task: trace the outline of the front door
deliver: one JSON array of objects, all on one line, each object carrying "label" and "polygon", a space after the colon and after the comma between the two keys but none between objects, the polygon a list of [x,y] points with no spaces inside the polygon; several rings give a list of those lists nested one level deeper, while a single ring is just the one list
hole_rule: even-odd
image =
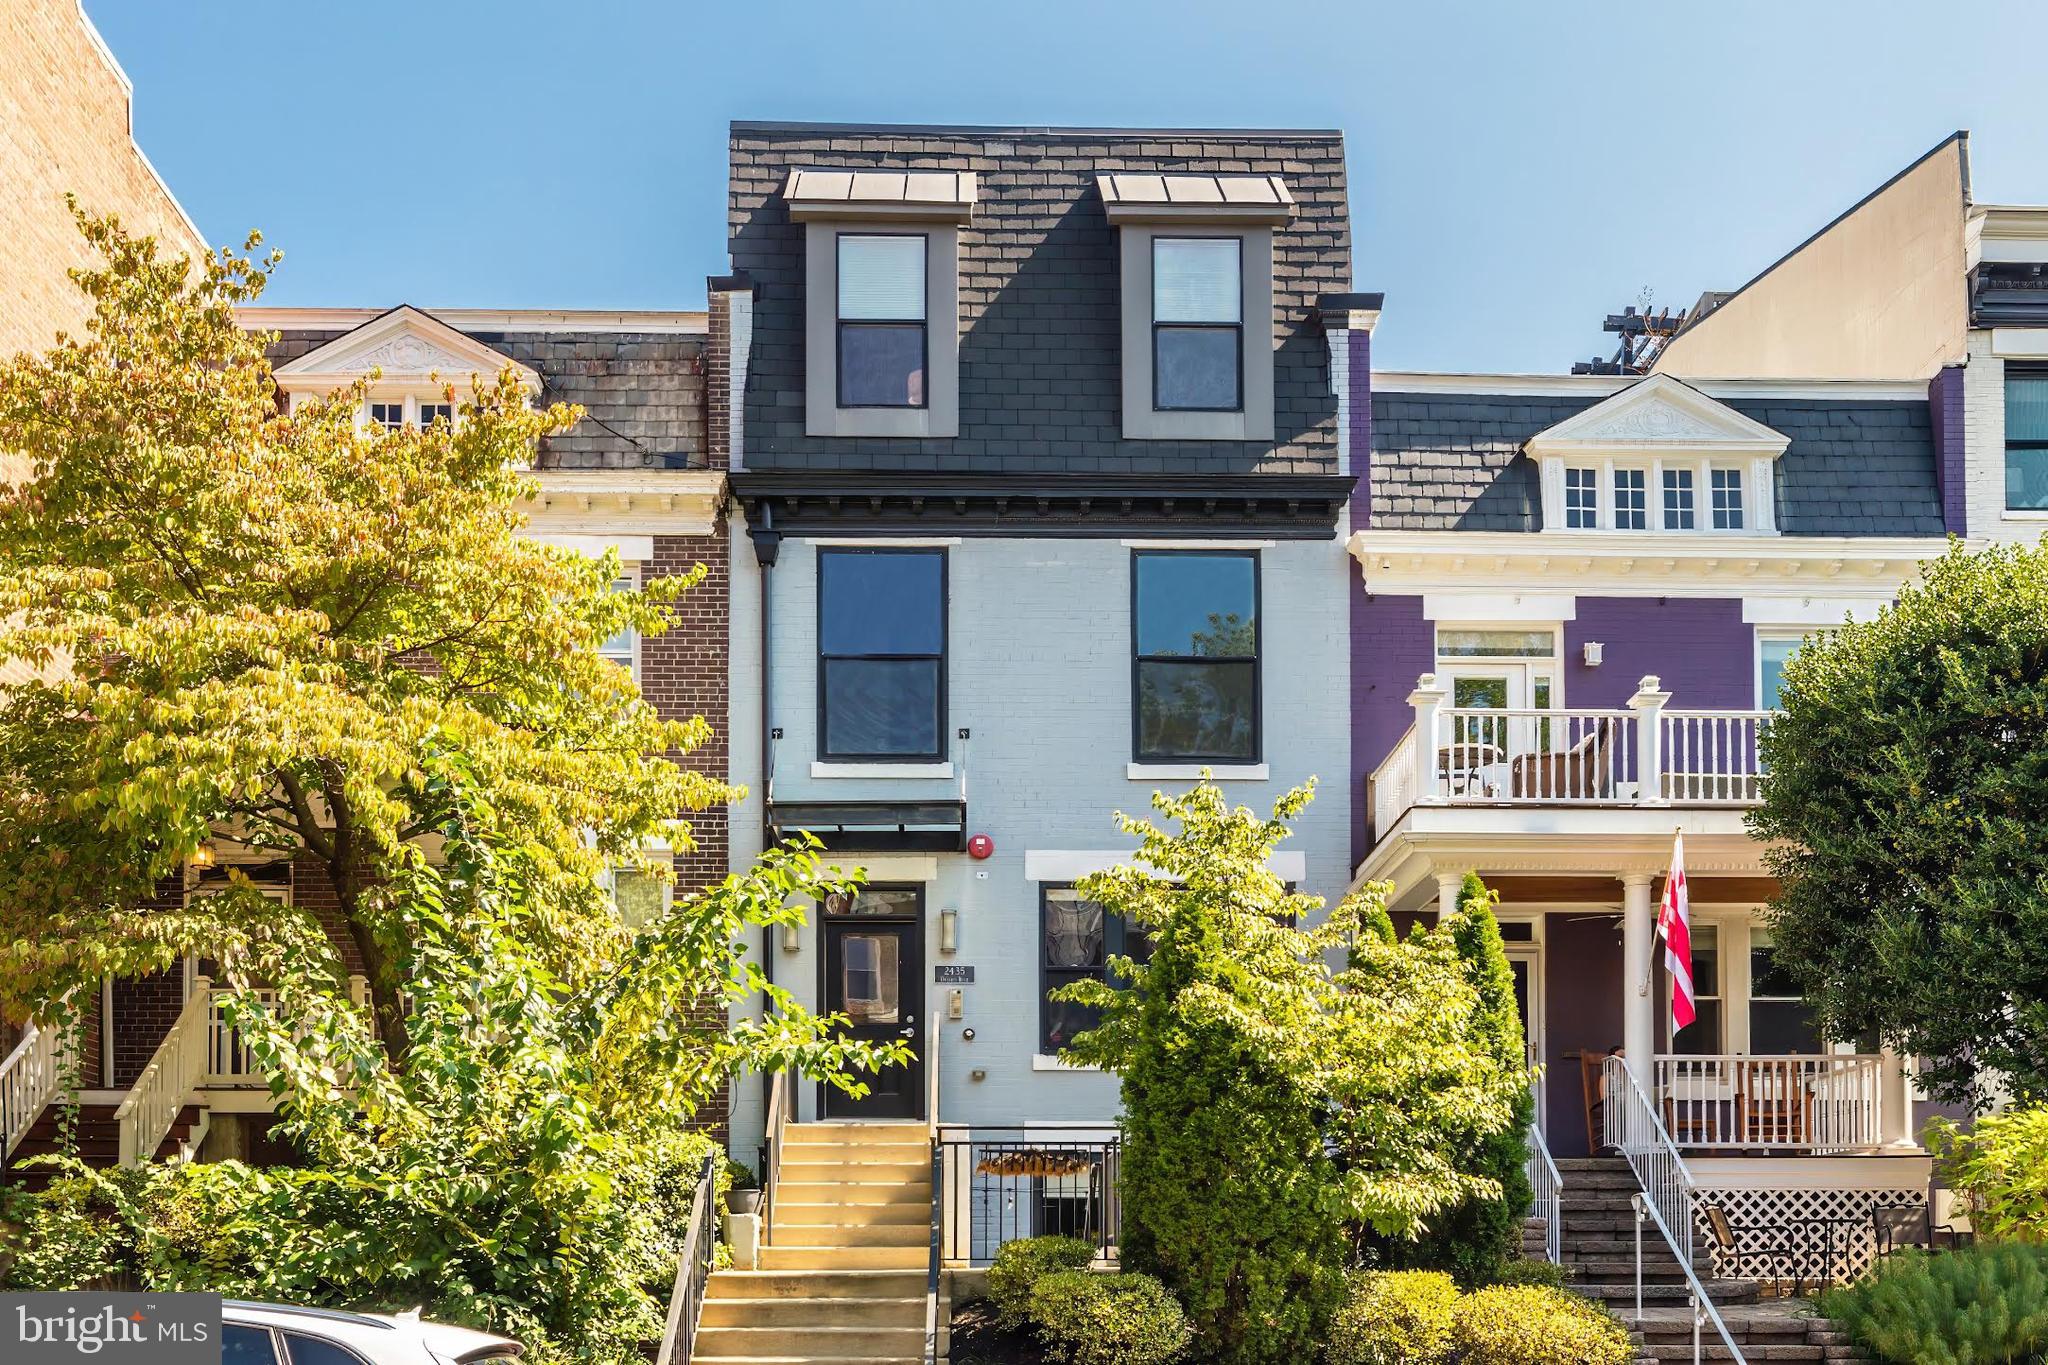
[{"label": "front door", "polygon": [[822,1086],[824,1116],[833,1119],[916,1119],[924,1117],[924,1076],[925,1024],[922,1006],[922,891],[867,889],[841,915],[828,912],[824,920],[824,1000],[826,1010],[849,1020],[842,1036],[868,1042],[908,1041],[915,1056],[908,1065],[887,1067],[876,1073],[857,1073],[870,1092],[858,1100],[834,1086]]}]

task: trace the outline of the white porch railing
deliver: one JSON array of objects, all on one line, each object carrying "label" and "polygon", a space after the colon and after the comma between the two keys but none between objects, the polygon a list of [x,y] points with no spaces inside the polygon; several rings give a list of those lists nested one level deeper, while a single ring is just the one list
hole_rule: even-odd
[{"label": "white porch railing", "polygon": [[[267,1080],[257,1064],[253,1050],[227,1019],[223,1004],[232,992],[227,988],[212,989],[207,1024],[206,1085],[230,1087],[267,1085]],[[370,1003],[367,979],[361,975],[351,975],[347,984],[352,1002],[367,1009]],[[266,988],[256,988],[250,993],[267,1005],[275,1002],[276,991]]]},{"label": "white porch railing", "polygon": [[1562,1240],[1561,1195],[1564,1182],[1539,1127],[1531,1123],[1527,1138],[1529,1153],[1527,1171],[1533,1194],[1531,1215],[1543,1220],[1546,1258],[1553,1264],[1562,1264],[1561,1250]]},{"label": "white porch railing", "polygon": [[208,1022],[212,997],[206,977],[199,977],[182,1011],[115,1113],[119,1136],[119,1160],[121,1167],[133,1167],[152,1157],[182,1111],[207,1078]]},{"label": "white porch railing", "polygon": [[1608,1056],[1602,1066],[1605,1141],[1624,1155],[1640,1188],[1634,1200],[1636,1212],[1636,1321],[1644,1319],[1643,1291],[1642,1224],[1646,1219],[1655,1225],[1679,1265],[1690,1292],[1693,1321],[1693,1358],[1696,1365],[1703,1359],[1702,1330],[1710,1324],[1722,1339],[1731,1360],[1746,1365],[1746,1359],[1697,1274],[1694,1263],[1694,1209],[1697,1191],[1689,1169],[1636,1078],[1621,1057]]},{"label": "white porch railing", "polygon": [[1410,808],[1420,806],[1593,806],[1750,805],[1759,799],[1758,735],[1770,711],[1671,710],[1656,675],[1641,678],[1637,691],[1622,708],[1524,708],[1456,707],[1436,674],[1424,674],[1408,699],[1416,714],[1413,727],[1371,775],[1374,830],[1389,829]]},{"label": "white porch railing", "polygon": [[1663,1125],[1680,1146],[1691,1149],[1828,1153],[1877,1148],[1884,1140],[1883,1057],[1872,1054],[1822,1054],[1818,1055],[1704,1056],[1659,1055],[1654,1061],[1654,1083]]},{"label": "white porch railing", "polygon": [[62,1029],[30,1023],[24,1036],[0,1064],[0,1163],[9,1158],[60,1088],[67,1062]]}]

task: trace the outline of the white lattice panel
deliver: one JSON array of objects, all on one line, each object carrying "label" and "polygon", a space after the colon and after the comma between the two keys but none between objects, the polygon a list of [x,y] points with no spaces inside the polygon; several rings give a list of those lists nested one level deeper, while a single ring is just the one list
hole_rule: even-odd
[{"label": "white lattice panel", "polygon": [[[1774,1188],[1770,1189],[1703,1189],[1698,1192],[1699,1205],[1719,1203],[1732,1226],[1760,1225],[1774,1229],[1788,1228],[1804,1219],[1854,1220],[1824,1231],[1833,1238],[1835,1279],[1842,1281],[1858,1278],[1871,1268],[1877,1254],[1871,1214],[1878,1207],[1926,1204],[1925,1188],[1853,1189]],[[1706,1216],[1696,1212],[1696,1244],[1712,1249],[1715,1277],[1736,1278],[1735,1264],[1716,1244]],[[1797,1229],[1801,1240],[1814,1248],[1806,1272],[1809,1277],[1820,1274],[1821,1262],[1816,1242],[1825,1229],[1809,1224]],[[1763,1265],[1745,1257],[1744,1270],[1750,1278],[1765,1278]],[[1789,1280],[1795,1267],[1786,1264],[1781,1271]],[[1773,1236],[1775,1243],[1785,1241],[1785,1236]]]}]

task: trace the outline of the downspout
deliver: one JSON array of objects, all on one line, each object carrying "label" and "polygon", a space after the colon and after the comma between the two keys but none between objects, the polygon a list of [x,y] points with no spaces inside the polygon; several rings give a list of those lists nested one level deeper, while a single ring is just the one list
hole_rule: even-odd
[{"label": "downspout", "polygon": [[[759,504],[760,520],[748,528],[759,570],[760,725],[759,750],[765,847],[773,789],[774,742],[771,634],[772,612],[772,572],[779,554],[780,534],[773,528],[772,503],[764,497]],[[777,926],[763,925],[761,968],[768,984],[774,985]],[[761,1073],[764,1117],[769,1111],[774,1083],[774,1073]],[[767,1006],[764,1000],[764,1021]]]}]

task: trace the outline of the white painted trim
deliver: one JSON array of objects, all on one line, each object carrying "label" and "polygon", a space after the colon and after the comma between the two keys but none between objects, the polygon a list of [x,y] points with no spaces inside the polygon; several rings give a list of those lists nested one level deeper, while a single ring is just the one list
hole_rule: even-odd
[{"label": "white painted trim", "polygon": [[1215,781],[1231,781],[1235,780],[1264,781],[1270,778],[1269,765],[1264,763],[1240,765],[1162,764],[1127,763],[1127,779],[1133,781],[1199,781],[1206,775]]},{"label": "white painted trim", "polygon": [[936,880],[938,873],[938,859],[934,855],[888,854],[877,853],[863,856],[856,860],[822,862],[822,874],[831,877],[846,877],[857,869],[865,870],[865,883],[872,885],[907,883],[929,883]]},{"label": "white painted trim", "polygon": [[1922,1152],[1887,1156],[1817,1156],[1715,1157],[1689,1156],[1686,1160],[1696,1185],[1704,1189],[1807,1189],[1872,1190],[1925,1188],[1931,1171],[1931,1158]]},{"label": "white painted trim", "polygon": [[789,538],[820,547],[893,548],[938,548],[960,546],[963,542],[962,537],[820,537],[816,538],[793,536]]},{"label": "white painted trim", "polygon": [[1160,550],[1256,550],[1277,548],[1279,542],[1271,540],[1194,539],[1148,538],[1134,537],[1121,540],[1120,545],[1126,548]]},{"label": "white painted trim", "polygon": [[[1605,397],[1616,393],[1638,381],[1638,376],[1601,376],[1373,371],[1372,393],[1434,393],[1533,396]],[[1718,399],[1769,398],[1848,399],[1872,401],[1924,401],[1928,395],[1926,381],[1905,380],[1751,379],[1687,381],[1700,391]]]},{"label": "white painted trim", "polygon": [[569,550],[591,558],[597,558],[610,550],[617,550],[619,557],[629,565],[652,560],[654,553],[652,535],[626,535],[532,534],[529,538],[539,543]]},{"label": "white painted trim", "polygon": [[1032,1058],[1032,1071],[1037,1072],[1063,1072],[1087,1074],[1104,1074],[1100,1067],[1070,1064],[1055,1056],[1037,1053]]},{"label": "white painted trim", "polygon": [[1992,328],[1991,333],[1992,354],[2000,358],[2037,359],[2048,358],[2048,328]]},{"label": "white painted trim", "polygon": [[[429,307],[422,310],[460,330],[536,332],[707,334],[708,314],[701,311],[657,311],[552,309],[504,310]],[[353,328],[383,315],[389,309],[379,308],[254,306],[236,309],[237,321],[250,330],[299,330]]]},{"label": "white painted trim", "polygon": [[[1649,458],[1657,454],[1681,453],[1701,457],[1713,455],[1781,454],[1791,439],[1686,383],[1659,373],[1641,379],[1622,391],[1531,436],[1524,446],[1535,457],[1595,454]],[[1665,413],[1669,420],[1661,431],[1656,424],[1631,423],[1631,418],[1642,412]]]},{"label": "white painted trim", "polygon": [[1437,622],[1470,623],[1531,623],[1552,625],[1576,620],[1576,597],[1570,594],[1474,592],[1442,592],[1423,594],[1423,613],[1426,619]]},{"label": "white painted trim", "polygon": [[908,764],[876,763],[839,763],[814,760],[810,766],[810,776],[817,779],[913,780],[951,779],[954,775],[954,767],[950,761],[934,763]]},{"label": "white painted trim", "polygon": [[1862,622],[1874,620],[1884,603],[1869,598],[1825,597],[1794,597],[1744,598],[1743,619],[1746,624],[1769,627],[1784,626],[1821,627],[1840,625],[1846,617]]},{"label": "white painted trim", "polygon": [[[371,397],[380,397],[387,389],[409,393],[425,386],[453,385],[466,373],[475,377],[479,388],[508,367],[529,394],[541,391],[539,373],[434,316],[409,305],[404,305],[318,346],[272,371],[279,388],[292,393],[332,391],[365,378],[372,367],[380,370],[379,378],[371,385]],[[418,371],[363,364],[359,357],[401,337],[412,337],[424,348],[444,353],[452,365],[435,358]]]},{"label": "white painted trim", "polygon": [[[1137,850],[1083,850],[1027,849],[1024,856],[1026,880],[1035,883],[1069,884],[1083,877],[1132,863],[1137,855]],[[1267,869],[1284,881],[1300,884],[1306,880],[1306,854],[1298,850],[1277,850],[1268,857]]]}]

